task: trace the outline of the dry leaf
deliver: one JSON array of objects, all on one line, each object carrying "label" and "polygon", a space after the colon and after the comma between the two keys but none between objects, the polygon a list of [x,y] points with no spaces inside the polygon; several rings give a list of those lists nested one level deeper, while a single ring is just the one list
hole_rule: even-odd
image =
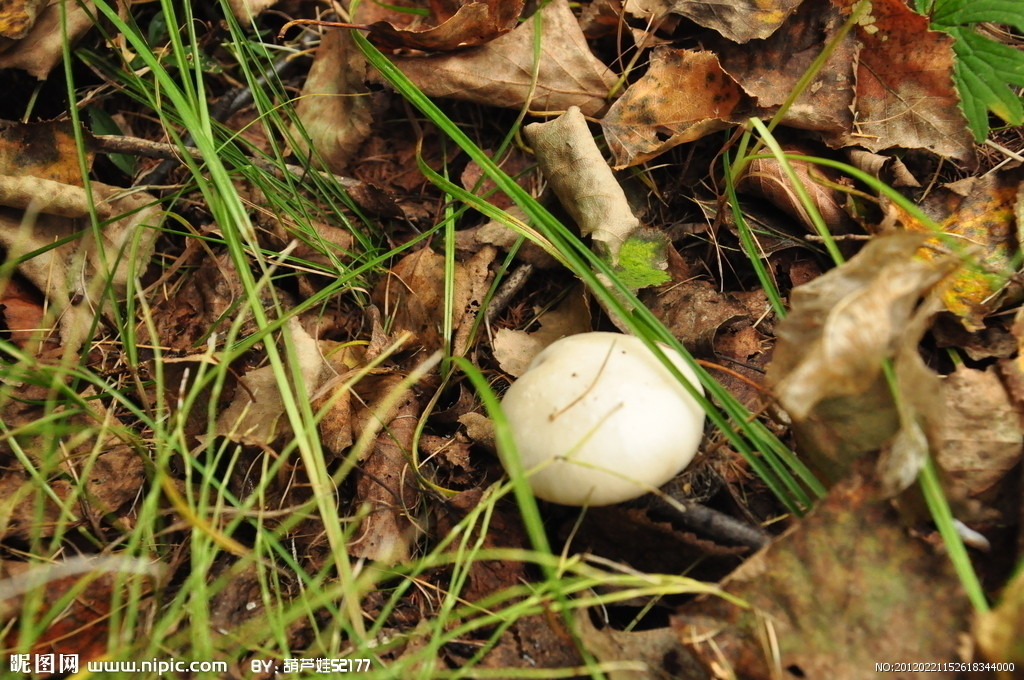
[{"label": "dry leaf", "polygon": [[[96,526],[105,521],[117,521],[131,527],[134,514],[125,506],[137,498],[147,479],[142,458],[132,446],[117,435],[121,426],[90,388],[82,394],[83,403],[89,403],[92,411],[63,416],[49,425],[67,434],[60,438],[62,460],[56,465],[35,460],[36,467],[49,470],[46,478],[29,475],[15,458],[7,443],[0,443],[0,538],[9,537],[28,541],[33,537],[50,537],[56,527],[69,528],[82,523],[90,523]],[[45,388],[26,386],[17,389],[0,412],[0,417],[7,428],[21,432],[17,444],[33,459],[51,447],[51,435],[40,432],[38,421],[44,416]],[[45,494],[40,487],[41,482],[48,486]],[[53,414],[60,415],[64,410],[57,408]],[[60,507],[53,501],[60,499]]]},{"label": "dry leaf", "polygon": [[[706,45],[716,53],[724,70],[750,95],[756,98],[759,106],[766,109],[780,106],[795,88],[797,83],[821,52],[825,44],[829,43],[845,19],[839,11],[827,3],[806,2],[774,34],[765,39],[737,45],[724,39],[706,41]],[[785,114],[782,123],[797,128],[824,131],[829,137],[844,135],[850,131],[853,121],[854,76],[853,69],[857,47],[855,39],[848,33],[810,83]]]},{"label": "dry leaf", "polygon": [[[410,390],[385,425],[385,429],[377,435],[373,448],[360,466],[361,474],[357,483],[355,498],[356,507],[368,513],[360,526],[360,530],[349,544],[349,554],[387,564],[407,562],[420,527],[413,521],[419,496],[416,475],[409,464],[420,407],[417,399]],[[383,383],[393,390],[401,376],[393,376],[394,381]]]},{"label": "dry leaf", "polygon": [[[1003,300],[999,293],[1017,267],[1016,259],[1019,252],[1017,226],[1014,213],[1021,184],[1022,172],[1018,169],[987,174],[982,177],[967,180],[957,188],[963,199],[949,197],[955,208],[940,225],[942,233],[955,237],[954,247],[967,261],[942,281],[937,289],[947,309],[955,314],[969,331],[984,328],[984,318],[999,307]],[[927,242],[919,254],[926,259],[946,256],[951,248],[946,240],[934,237]],[[902,220],[908,229],[931,232],[908,216],[902,215]]]},{"label": "dry leaf", "polygon": [[[249,371],[238,380],[244,388],[236,390],[234,399],[229,406],[219,413],[214,434],[242,444],[266,447],[290,432],[281,393],[281,386],[271,365]],[[324,369],[324,360],[317,343],[302,327],[296,317],[290,317],[285,324],[285,331],[290,335],[302,380],[306,393],[298,398],[307,398],[315,392],[322,380]],[[210,435],[199,436],[200,441],[206,441]]]},{"label": "dry leaf", "polygon": [[494,337],[492,345],[493,353],[502,371],[514,377],[519,377],[526,369],[535,356],[547,346],[560,338],[592,330],[589,307],[582,289],[576,286],[555,309],[544,312],[537,318],[541,327],[535,332],[506,329],[499,329]]},{"label": "dry leaf", "polygon": [[[52,2],[47,4],[46,0],[41,0],[32,3],[48,5],[26,34],[0,56],[0,69],[16,68],[21,69],[41,80],[45,80],[52,70],[63,58],[63,48],[66,42],[74,43],[87,31],[93,27],[93,18],[96,14],[94,3],[88,0],[68,4]],[[66,11],[66,25],[62,15]]]},{"label": "dry leaf", "polygon": [[723,71],[716,56],[710,52],[659,47],[652,52],[648,72],[629,88],[612,106],[601,122],[609,146],[614,156],[616,169],[632,166],[649,160],[680,144],[698,139],[710,133],[730,126],[747,116],[750,105],[738,84]]},{"label": "dry leaf", "polygon": [[[920,437],[910,436],[921,428],[922,418],[936,427],[939,391],[936,376],[923,366],[916,347],[935,309],[920,302],[945,272],[937,263],[927,263],[912,257],[924,236],[903,232],[874,239],[855,258],[792,292],[792,312],[778,327],[774,359],[765,378],[790,416],[803,453],[832,481],[841,478],[860,455],[877,449],[892,438],[891,447],[880,463],[879,475],[888,493],[894,493],[916,476],[923,454]],[[884,360],[893,359],[901,398],[898,410],[882,371]]]},{"label": "dry leaf", "polygon": [[510,33],[483,46],[457,55],[420,58],[394,58],[394,62],[427,96],[463,100],[490,106],[520,109],[527,105],[532,109],[559,111],[577,105],[586,115],[594,115],[606,106],[606,96],[616,81],[615,75],[593,55],[566,0],[554,0],[541,8],[539,71],[534,84],[534,44],[535,20],[527,20]]},{"label": "dry leaf", "polygon": [[[372,119],[370,99],[365,83],[366,66],[364,57],[355,46],[348,31],[335,29],[324,34],[296,106],[296,112],[315,152],[314,160],[322,159],[333,173],[342,173],[369,133]],[[294,137],[297,141],[296,152],[303,155],[311,153],[304,137],[296,131]]]},{"label": "dry leaf", "polygon": [[[391,335],[397,337],[404,333],[410,334],[404,347],[413,346],[429,352],[442,346],[440,331],[444,325],[445,276],[444,257],[429,248],[423,248],[403,257],[376,286],[371,297],[386,317],[392,317],[390,327]],[[454,298],[452,302],[452,327],[457,333],[452,339],[452,351],[459,355],[468,350],[469,332],[484,297],[491,276],[489,268],[497,253],[495,247],[484,247],[466,262],[455,262]]]},{"label": "dry leaf", "polygon": [[564,208],[576,222],[582,234],[601,244],[613,264],[617,263],[619,251],[626,239],[639,228],[640,223],[633,213],[623,190],[603,158],[579,108],[571,107],[567,112],[552,121],[529,124],[524,131],[533,148],[544,175]]},{"label": "dry leaf", "polygon": [[467,2],[451,12],[440,2],[430,3],[435,10],[441,9],[440,24],[425,28],[398,28],[389,21],[381,21],[370,24],[368,38],[378,46],[391,49],[408,48],[430,51],[450,51],[483,44],[489,42],[514,28],[523,6],[523,0],[486,0],[479,2]]},{"label": "dry leaf", "polygon": [[10,39],[19,40],[26,36],[48,3],[48,0],[7,0],[0,8],[0,36]]},{"label": "dry leaf", "polygon": [[[952,81],[954,58],[952,48],[953,38],[946,33],[929,30],[927,18],[913,12],[903,0],[873,0],[870,12],[857,29],[857,36],[862,45],[856,70],[855,134],[848,137],[846,143],[860,145],[873,151],[894,147],[927,149],[938,155],[952,157],[969,164],[976,162],[973,139],[958,104],[959,99]],[[856,0],[832,0],[836,4],[849,9]]]},{"label": "dry leaf", "polygon": [[625,10],[632,15],[645,18],[652,17],[657,18],[669,13],[675,13],[686,17],[698,24],[716,31],[734,42],[744,43],[755,38],[766,38],[774,33],[799,4],[801,0],[731,0],[727,2],[708,2],[704,0],[626,0]]},{"label": "dry leaf", "polygon": [[[808,233],[817,233],[818,229],[793,186],[787,172],[776,158],[759,158],[751,161],[737,183],[737,189],[742,192],[748,192],[766,199],[774,205],[797,219]],[[844,179],[836,170],[806,161],[790,159],[789,164],[810,200],[823,220],[828,232],[834,234],[850,233],[855,225],[843,207],[847,194],[833,187],[843,185]],[[798,155],[809,155],[806,149],[792,148],[783,148],[784,153]]]},{"label": "dry leaf", "polygon": [[746,680],[770,680],[781,676],[857,680],[871,676],[877,662],[918,659],[939,662],[960,660],[958,634],[969,627],[970,605],[948,559],[923,542],[909,537],[889,503],[873,499],[872,487],[857,476],[835,487],[809,515],[725,579],[721,589],[750,605],[744,609],[722,598],[705,596],[686,606],[672,622],[685,646],[694,652],[714,677],[724,677],[716,669]]},{"label": "dry leaf", "polygon": [[249,24],[265,10],[278,2],[278,0],[227,0],[233,14],[243,26]]},{"label": "dry leaf", "polygon": [[1019,463],[1024,442],[1016,412],[999,377],[992,368],[982,371],[961,367],[943,381],[943,394],[947,407],[941,430],[941,445],[935,454],[936,461],[951,477],[957,497],[991,498],[999,482]]},{"label": "dry leaf", "polygon": [[623,669],[609,671],[606,675],[611,680],[673,680],[677,678],[696,680],[708,677],[705,671],[689,651],[680,647],[677,632],[670,627],[631,631],[617,630],[609,626],[599,629],[593,624],[591,612],[581,609],[575,617],[579,635],[585,649],[601,662],[619,664],[632,662],[637,667],[631,670]]}]

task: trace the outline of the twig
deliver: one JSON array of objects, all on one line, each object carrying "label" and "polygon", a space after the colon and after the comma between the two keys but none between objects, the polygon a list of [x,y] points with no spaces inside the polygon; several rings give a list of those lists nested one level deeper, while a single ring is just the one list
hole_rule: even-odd
[{"label": "twig", "polygon": [[489,327],[505,309],[509,304],[511,300],[524,286],[533,272],[534,266],[528,263],[523,263],[511,272],[496,292],[491,301],[485,314],[485,322]]},{"label": "twig", "polygon": [[679,521],[687,527],[715,540],[735,545],[740,545],[759,550],[771,541],[771,535],[759,528],[742,522],[729,515],[684,498],[664,497],[652,494],[644,498],[649,509]]}]

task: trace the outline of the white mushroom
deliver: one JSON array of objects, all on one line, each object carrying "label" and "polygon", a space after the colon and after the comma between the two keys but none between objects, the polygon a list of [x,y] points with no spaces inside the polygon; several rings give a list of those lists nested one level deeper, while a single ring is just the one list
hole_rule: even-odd
[{"label": "white mushroom", "polygon": [[[635,498],[671,480],[689,464],[700,445],[705,414],[699,404],[639,338],[608,332],[589,332],[560,339],[539,353],[521,377],[512,384],[502,401],[516,447],[535,496],[564,505],[608,505]],[[704,392],[693,371],[676,351],[662,345],[665,354],[703,395]]]}]

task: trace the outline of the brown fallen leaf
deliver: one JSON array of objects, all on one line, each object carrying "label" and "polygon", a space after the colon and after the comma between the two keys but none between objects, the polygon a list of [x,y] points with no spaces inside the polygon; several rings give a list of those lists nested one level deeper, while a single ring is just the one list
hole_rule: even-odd
[{"label": "brown fallen leaf", "polygon": [[[804,2],[771,36],[738,45],[723,38],[706,41],[706,46],[717,54],[724,70],[764,109],[773,109],[781,105],[795,88],[797,83],[828,43],[832,40],[845,19],[837,9],[829,4]],[[826,62],[785,114],[781,122],[791,127],[822,131],[828,137],[847,135],[853,123],[854,75],[853,68],[858,47],[853,36],[848,32]]]},{"label": "brown fallen leaf", "polygon": [[242,25],[248,25],[254,18],[259,16],[265,10],[277,3],[277,0],[228,0],[228,4],[231,10],[234,15]]},{"label": "brown fallen leaf", "polygon": [[[412,553],[412,547],[423,528],[415,521],[419,499],[416,472],[410,467],[411,453],[421,408],[418,399],[409,391],[382,431],[377,436],[369,455],[360,465],[354,501],[356,510],[367,513],[349,546],[349,554],[387,564],[395,564],[407,561]],[[396,380],[385,384],[390,388],[396,387],[401,377],[395,376]]]},{"label": "brown fallen leaf", "polygon": [[25,37],[47,5],[49,0],[11,0],[4,3],[0,11],[0,37],[17,40]]},{"label": "brown fallen leaf", "polygon": [[799,4],[801,0],[733,0],[729,2],[708,2],[701,0],[628,0],[625,4],[626,11],[634,16],[646,18],[663,16],[669,13],[675,13],[686,17],[698,24],[716,31],[734,42],[743,43],[756,38],[766,38],[774,33]]},{"label": "brown fallen leaf", "polygon": [[[789,163],[801,185],[831,234],[846,234],[854,230],[855,224],[845,209],[846,193],[834,187],[845,186],[852,189],[852,183],[840,175],[838,171],[806,161],[790,159]],[[737,190],[762,197],[800,222],[805,231],[812,234],[818,231],[810,213],[797,193],[784,167],[774,158],[758,158],[750,162],[737,182]],[[806,149],[788,147],[783,149],[786,154],[811,155]]]},{"label": "brown fallen leaf", "polygon": [[[370,297],[386,317],[391,317],[390,331],[394,338],[408,332],[405,348],[411,346],[429,352],[442,346],[441,331],[444,327],[445,303],[445,272],[444,257],[427,247],[402,257],[376,286]],[[451,339],[451,350],[460,356],[468,350],[469,334],[491,276],[489,268],[497,253],[496,248],[487,245],[465,262],[456,262],[452,308],[452,330],[456,332]]]},{"label": "brown fallen leaf", "polygon": [[[17,68],[25,71],[43,81],[63,58],[63,48],[66,43],[75,43],[80,37],[94,26],[95,7],[89,0],[67,6],[42,0],[27,0],[23,2],[4,3],[4,8],[10,7],[13,13],[8,27],[14,35],[0,40],[0,69]],[[36,19],[29,19],[35,11],[25,13],[24,8],[45,6]],[[17,36],[17,41],[12,43],[13,36]],[[28,26],[27,33],[21,33]]]},{"label": "brown fallen leaf", "polygon": [[365,85],[366,63],[347,30],[333,29],[324,34],[296,106],[296,112],[309,141],[296,131],[292,138],[298,140],[296,152],[305,156],[315,150],[314,159],[323,161],[331,172],[342,173],[369,133],[372,117],[369,93]]},{"label": "brown fallen leaf", "polygon": [[616,81],[614,73],[592,54],[567,0],[554,0],[541,8],[539,69],[534,83],[534,36],[538,24],[533,20],[525,21],[513,31],[482,46],[456,55],[420,58],[400,57],[392,60],[418,87],[431,97],[450,98],[492,106],[520,109],[528,105],[531,109],[561,111],[577,105],[586,115],[595,115],[607,105],[606,97]]},{"label": "brown fallen leaf", "polygon": [[[927,149],[936,154],[955,158],[969,165],[977,162],[973,140],[958,104],[959,99],[952,81],[954,58],[952,48],[953,38],[946,33],[929,30],[927,18],[912,11],[903,0],[873,0],[869,16],[863,19],[857,29],[857,37],[862,46],[856,70],[855,133],[847,137],[845,144],[857,144],[873,151],[894,147]],[[856,0],[831,0],[847,12]]]},{"label": "brown fallen leaf", "polygon": [[[684,647],[694,653],[713,677],[738,677],[747,680],[767,680],[782,677],[829,678],[835,680],[857,680],[874,675],[877,662],[920,659],[935,662],[961,661],[958,634],[969,630],[970,605],[948,558],[924,542],[909,536],[889,502],[876,499],[876,489],[858,474],[839,484],[810,514],[726,578],[721,588],[750,606],[743,609],[723,598],[704,596],[682,608],[672,622]],[[952,679],[953,672],[928,674]]]},{"label": "brown fallen leaf", "polygon": [[537,318],[541,328],[532,332],[502,328],[495,333],[492,344],[493,353],[502,371],[514,377],[519,377],[526,369],[535,356],[547,346],[560,338],[592,330],[591,317],[588,303],[581,286],[572,289],[556,308],[541,313]]},{"label": "brown fallen leaf", "polygon": [[[957,316],[968,330],[981,330],[987,315],[1000,308],[1006,296],[1002,294],[1009,279],[1016,270],[1019,252],[1017,224],[1014,214],[1024,174],[1020,169],[990,173],[958,183],[945,203],[950,213],[940,224],[941,233],[955,238],[955,252],[966,261],[939,284],[939,293],[946,308]],[[920,256],[927,259],[947,256],[950,250],[947,239],[934,237],[928,240],[920,252]],[[911,217],[900,214],[906,228],[932,233]]]},{"label": "brown fallen leaf", "polygon": [[[88,336],[96,316],[109,308],[109,296],[103,291],[107,284],[116,295],[123,294],[132,278],[145,268],[152,254],[162,216],[155,198],[143,192],[134,192],[96,182],[90,184],[91,197],[86,193],[78,166],[77,149],[66,124],[50,124],[38,126],[16,125],[6,128],[0,136],[0,224],[0,245],[6,248],[9,261],[31,253],[38,253],[17,265],[20,272],[46,295],[59,319],[60,334],[65,346],[76,351]],[[92,208],[105,223],[102,230],[82,232],[80,220],[89,216]],[[131,261],[129,251],[138,258]]]},{"label": "brown fallen leaf", "polygon": [[941,443],[935,454],[936,461],[951,478],[956,496],[992,500],[999,484],[1020,461],[1024,441],[1017,414],[999,377],[993,369],[983,371],[961,367],[943,380],[943,395],[948,406],[940,431]]},{"label": "brown fallen leaf", "polygon": [[[67,557],[49,564],[36,564],[6,560],[0,563],[0,619],[13,623],[0,641],[7,650],[18,649],[19,617],[32,616],[34,620],[21,623],[36,626],[46,621],[45,629],[35,639],[31,652],[33,664],[40,664],[41,655],[48,655],[52,661],[52,673],[45,673],[42,666],[35,666],[38,677],[63,676],[108,653],[111,612],[115,602],[122,602],[130,588],[138,588],[135,597],[147,597],[152,588],[151,581],[163,575],[165,565],[155,564],[115,552],[101,556],[80,555]],[[42,590],[42,597],[30,607],[26,607],[25,596],[29,590]]]},{"label": "brown fallen leaf", "polygon": [[523,6],[523,0],[485,0],[468,2],[436,1],[430,3],[438,21],[436,25],[424,28],[414,27],[398,28],[389,21],[380,21],[370,24],[368,38],[380,47],[392,49],[407,48],[431,51],[450,51],[487,43],[514,28]]},{"label": "brown fallen leaf", "polygon": [[739,86],[722,68],[716,56],[711,52],[659,47],[652,52],[648,72],[629,88],[612,106],[601,122],[607,142],[614,156],[616,169],[637,165],[653,158],[678,145],[698,139],[712,132],[729,127],[750,113],[751,103]]},{"label": "brown fallen leaf", "polygon": [[[877,450],[888,441],[892,447],[880,462],[879,476],[890,493],[895,493],[914,480],[933,432],[922,432],[921,416],[933,429],[941,418],[937,377],[923,365],[916,347],[935,310],[933,305],[920,303],[949,268],[912,257],[924,237],[918,234],[902,232],[874,239],[856,257],[792,292],[792,312],[778,327],[775,354],[765,379],[790,417],[803,454],[831,481],[840,479],[861,454]],[[892,359],[900,397],[896,404],[882,371],[884,362]]]},{"label": "brown fallen leaf", "polygon": [[[214,431],[198,437],[201,442],[209,441],[209,437],[220,436],[239,443],[261,447],[266,447],[290,433],[279,382],[272,366],[265,366],[248,372],[238,380],[243,388],[236,390],[234,398],[228,406],[218,414]],[[322,382],[324,375],[324,360],[317,343],[301,326],[296,318],[292,317],[285,323],[285,330],[290,335],[302,380],[307,393],[299,397],[304,399],[313,394]]]},{"label": "brown fallen leaf", "polygon": [[[91,413],[70,413],[57,408],[46,426],[39,426],[44,414],[45,388],[22,385],[0,411],[0,418],[8,428],[21,431],[18,444],[33,462],[37,474],[27,473],[7,443],[0,443],[0,538],[8,537],[23,540],[51,536],[59,527],[63,530],[82,524],[96,526],[115,521],[131,527],[135,514],[129,506],[138,496],[146,482],[146,474],[142,458],[133,446],[119,436],[120,425],[90,389],[80,396],[91,404]],[[60,462],[45,462],[37,459],[44,452],[49,451],[58,444],[64,449]],[[52,433],[56,428],[68,434],[58,438]]]}]

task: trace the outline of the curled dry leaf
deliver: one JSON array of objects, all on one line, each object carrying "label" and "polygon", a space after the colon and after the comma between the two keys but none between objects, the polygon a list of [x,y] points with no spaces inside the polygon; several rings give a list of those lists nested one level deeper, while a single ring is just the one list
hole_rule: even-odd
[{"label": "curled dry leaf", "polygon": [[624,192],[603,158],[579,108],[571,107],[567,112],[550,122],[529,124],[524,131],[533,148],[543,172],[562,205],[579,226],[582,234],[601,244],[612,263],[616,262],[623,243],[641,225],[629,206]]},{"label": "curled dry leaf", "polygon": [[[936,376],[924,367],[916,348],[935,309],[919,303],[949,268],[913,257],[924,236],[905,232],[876,238],[849,262],[793,291],[791,314],[778,326],[774,359],[766,377],[779,401],[793,419],[793,428],[803,451],[831,481],[841,478],[857,458],[893,439],[892,447],[879,472],[888,493],[893,493],[915,476],[923,453],[918,429],[936,426],[939,393]],[[902,410],[898,410],[882,372],[884,360],[894,359]]]},{"label": "curled dry leaf", "polygon": [[[25,34],[18,36],[18,41],[12,44],[10,38],[0,38],[0,69],[14,68],[23,70],[40,80],[45,80],[52,70],[63,58],[63,46],[67,43],[73,43],[94,26],[93,17],[95,13],[92,2],[86,1],[75,3],[57,3],[44,0],[29,0],[21,5],[46,6]],[[20,11],[16,3],[3,3],[6,9],[10,5],[15,12]],[[16,20],[9,25],[17,33],[20,20]]]},{"label": "curled dry leaf", "polygon": [[392,49],[407,48],[431,51],[449,51],[486,43],[513,29],[523,6],[523,0],[485,0],[481,2],[465,2],[456,8],[452,2],[434,2],[430,3],[437,13],[438,25],[425,28],[398,28],[389,21],[381,21],[370,24],[368,38],[378,46]]},{"label": "curled dry leaf", "polygon": [[[759,158],[751,161],[737,184],[737,189],[763,197],[782,210],[799,221],[807,232],[816,233],[817,229],[807,209],[797,193],[785,169],[776,158]],[[846,194],[835,188],[843,184],[844,180],[837,171],[802,160],[790,160],[789,163],[802,187],[824,222],[829,232],[835,234],[849,233],[855,225],[843,207]],[[788,154],[807,155],[804,149],[783,149]]]},{"label": "curled dry leaf", "polygon": [[593,115],[605,108],[607,95],[616,82],[615,74],[592,54],[567,0],[554,0],[541,8],[539,68],[535,82],[533,75],[535,69],[534,44],[537,22],[529,19],[509,33],[478,48],[458,54],[419,58],[394,58],[394,62],[427,96],[462,100],[484,105],[520,109],[527,105],[532,109],[558,111],[577,105],[586,115]]},{"label": "curled dry leaf", "polygon": [[678,145],[698,139],[712,132],[729,127],[749,113],[749,102],[739,86],[722,68],[716,56],[710,52],[659,47],[653,51],[647,73],[635,83],[612,106],[601,122],[609,146],[614,156],[617,169],[642,163]]}]

